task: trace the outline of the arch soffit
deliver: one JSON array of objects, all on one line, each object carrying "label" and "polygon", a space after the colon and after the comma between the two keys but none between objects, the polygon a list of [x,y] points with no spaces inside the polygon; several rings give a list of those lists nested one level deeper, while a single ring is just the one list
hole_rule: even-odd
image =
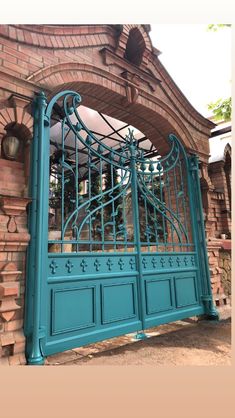
[{"label": "arch soffit", "polygon": [[[28,77],[28,81],[40,84],[44,88],[52,92],[58,89],[61,90],[61,86],[70,83],[86,83],[96,85],[108,90],[118,95],[123,99],[126,97],[126,84],[125,79],[102,69],[89,64],[84,64],[72,62],[53,65],[40,70]],[[166,119],[180,137],[186,147],[195,150],[199,150],[196,143],[182,121],[175,113],[173,109],[157,97],[151,97],[143,91],[140,90],[140,94],[135,105],[139,105],[161,118]]]}]

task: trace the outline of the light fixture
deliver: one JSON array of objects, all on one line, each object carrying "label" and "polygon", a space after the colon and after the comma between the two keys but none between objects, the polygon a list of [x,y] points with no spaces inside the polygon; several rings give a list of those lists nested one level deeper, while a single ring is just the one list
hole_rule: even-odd
[{"label": "light fixture", "polygon": [[20,145],[20,141],[17,137],[9,133],[5,135],[2,140],[2,147],[4,154],[5,158],[11,160],[16,160],[17,157],[19,152]]}]

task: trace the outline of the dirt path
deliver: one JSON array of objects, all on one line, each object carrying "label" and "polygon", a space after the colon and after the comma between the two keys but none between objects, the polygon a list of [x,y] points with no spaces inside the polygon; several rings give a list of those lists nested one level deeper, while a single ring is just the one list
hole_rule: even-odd
[{"label": "dirt path", "polygon": [[115,338],[55,355],[48,357],[47,362],[48,365],[114,365],[204,365],[231,365],[231,319],[229,318],[218,321],[198,321],[194,318],[176,322],[152,328],[147,333],[150,337],[141,341],[135,339],[135,334],[131,334],[121,337]]}]

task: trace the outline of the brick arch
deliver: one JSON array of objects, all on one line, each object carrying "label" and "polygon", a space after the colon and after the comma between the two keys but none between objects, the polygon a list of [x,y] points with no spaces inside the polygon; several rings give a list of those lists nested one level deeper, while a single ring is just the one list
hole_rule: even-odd
[{"label": "brick arch", "polygon": [[226,163],[226,159],[229,158],[231,162],[232,152],[231,145],[228,143],[227,143],[224,149],[224,151],[223,158]]},{"label": "brick arch", "polygon": [[30,158],[30,154],[29,149],[30,143],[33,137],[33,118],[31,114],[25,109],[19,106],[12,107],[8,106],[3,109],[0,109],[0,159],[2,154],[1,145],[2,139],[9,130],[14,136],[14,134],[22,140],[23,146],[21,150],[21,155],[20,159],[24,165],[25,184],[27,188],[29,175]]},{"label": "brick arch", "polygon": [[122,57],[124,57],[127,44],[130,33],[134,30],[138,31],[141,39],[141,43],[143,43],[143,50],[144,48],[143,54],[142,61],[144,65],[147,65],[148,61],[153,49],[151,42],[151,41],[147,32],[142,25],[134,24],[127,24],[122,26],[122,30],[118,39],[116,50],[116,54]]},{"label": "brick arch", "polygon": [[197,146],[182,121],[178,118],[173,109],[157,97],[151,97],[143,90],[139,90],[137,100],[133,103],[129,103],[127,99],[127,82],[123,78],[89,64],[83,64],[71,62],[48,67],[38,71],[29,77],[28,80],[38,84],[44,89],[50,92],[49,99],[56,93],[65,89],[69,89],[77,91],[83,96],[83,104],[131,124],[146,134],[155,145],[161,144],[162,152],[167,152],[168,147],[167,142],[168,133],[172,132],[179,136],[187,149],[197,150]]},{"label": "brick arch", "polygon": [[3,108],[5,109],[0,109],[0,137],[4,136],[9,128],[13,129],[18,132],[20,136],[24,137],[25,141],[32,139],[33,131],[33,118],[31,114],[26,110],[21,107],[9,107],[11,106]]},{"label": "brick arch", "polygon": [[224,150],[224,169],[226,182],[228,197],[228,205],[231,212],[231,197],[232,199],[231,193],[232,195],[231,188],[231,166],[232,150],[231,145],[228,143],[227,143]]}]

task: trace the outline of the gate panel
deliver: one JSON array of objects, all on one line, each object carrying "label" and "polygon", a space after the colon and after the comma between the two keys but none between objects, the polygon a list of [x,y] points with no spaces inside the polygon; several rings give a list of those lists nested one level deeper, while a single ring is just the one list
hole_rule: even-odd
[{"label": "gate panel", "polygon": [[29,252],[26,316],[27,355],[29,364],[42,364],[44,356],[75,347],[168,322],[207,312],[214,313],[210,288],[205,249],[202,245],[203,235],[202,224],[198,233],[198,222],[201,218],[199,190],[195,190],[195,168],[175,135],[168,135],[171,146],[169,155],[148,160],[131,131],[117,149],[112,148],[87,128],[79,114],[80,96],[75,92],[66,91],[55,96],[47,106],[43,93],[35,100],[35,129],[31,173],[33,202],[30,215],[32,235]]},{"label": "gate panel", "polygon": [[142,329],[142,325],[139,318],[137,280],[138,275],[135,264],[136,253],[107,253],[94,253],[79,254],[75,253],[59,254],[48,254],[47,304],[48,308],[45,318],[48,325],[43,349],[46,355],[67,349],[118,335]]}]

